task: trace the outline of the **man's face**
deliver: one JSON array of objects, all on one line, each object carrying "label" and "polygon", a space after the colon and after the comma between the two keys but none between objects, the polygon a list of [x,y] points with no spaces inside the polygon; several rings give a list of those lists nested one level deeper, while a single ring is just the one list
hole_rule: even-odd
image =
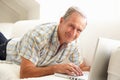
[{"label": "man's face", "polygon": [[79,14],[75,12],[76,13],[73,13],[68,17],[66,19],[62,18],[61,17],[60,22],[58,30],[58,34],[60,43],[65,43],[63,42],[69,43],[74,40],[78,38],[81,32],[82,32],[86,25],[86,19],[84,18]]}]

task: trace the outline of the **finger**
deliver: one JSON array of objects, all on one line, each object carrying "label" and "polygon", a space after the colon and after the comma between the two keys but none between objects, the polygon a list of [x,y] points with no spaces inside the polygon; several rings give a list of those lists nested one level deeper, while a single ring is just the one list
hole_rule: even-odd
[{"label": "finger", "polygon": [[75,69],[71,69],[74,71],[77,76],[83,75],[82,72],[82,70],[80,69],[81,68],[76,65],[71,63],[69,65],[73,68]]},{"label": "finger", "polygon": [[71,76],[75,76],[75,73],[70,71],[71,70],[66,70],[66,74],[67,74]]},{"label": "finger", "polygon": [[69,70],[71,73],[71,74],[75,76],[79,74],[79,72],[72,66],[70,66]]},{"label": "finger", "polygon": [[69,68],[68,68],[73,74],[74,75],[78,75],[76,76],[80,75],[79,69],[78,71],[76,68],[77,67],[71,64],[69,64]]},{"label": "finger", "polygon": [[78,72],[77,76],[78,75],[79,76],[83,75],[82,71],[79,66],[77,66],[75,65],[74,67]]}]

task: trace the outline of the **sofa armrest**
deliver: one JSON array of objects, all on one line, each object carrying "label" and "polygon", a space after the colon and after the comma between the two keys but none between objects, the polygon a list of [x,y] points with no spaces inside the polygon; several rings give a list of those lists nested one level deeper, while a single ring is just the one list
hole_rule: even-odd
[{"label": "sofa armrest", "polygon": [[14,24],[12,23],[0,23],[0,32],[2,32],[8,40],[10,38],[12,37],[12,30],[14,26]]}]

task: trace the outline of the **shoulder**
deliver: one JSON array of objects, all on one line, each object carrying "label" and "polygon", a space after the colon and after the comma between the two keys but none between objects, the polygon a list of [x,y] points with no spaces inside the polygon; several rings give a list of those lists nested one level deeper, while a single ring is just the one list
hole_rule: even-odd
[{"label": "shoulder", "polygon": [[41,24],[37,26],[32,30],[28,32],[28,33],[24,35],[26,37],[27,36],[36,38],[34,37],[43,37],[44,36],[45,37],[53,33],[53,31],[57,25],[56,23],[43,23],[45,24]]},{"label": "shoulder", "polygon": [[55,29],[57,25],[57,23],[43,23],[45,24],[41,24],[37,26],[34,30],[36,31],[34,32],[38,34],[36,35],[41,35],[43,38],[43,36],[46,37],[51,37],[49,36],[53,34]]},{"label": "shoulder", "polygon": [[53,31],[57,25],[56,23],[43,23],[45,24],[41,24],[35,27],[35,30],[34,28],[33,32],[38,34],[39,35],[47,35],[53,32]]},{"label": "shoulder", "polygon": [[53,22],[54,23],[44,23],[39,25],[35,27],[36,30],[43,31],[47,31],[53,29],[57,26],[57,23]]},{"label": "shoulder", "polygon": [[20,41],[20,43],[24,42],[22,43],[26,42],[35,43],[39,43],[40,44],[44,42],[44,43],[49,41],[51,37],[52,33],[53,34],[55,27],[56,29],[56,24],[54,23],[47,23],[39,25],[38,26],[24,35]]}]

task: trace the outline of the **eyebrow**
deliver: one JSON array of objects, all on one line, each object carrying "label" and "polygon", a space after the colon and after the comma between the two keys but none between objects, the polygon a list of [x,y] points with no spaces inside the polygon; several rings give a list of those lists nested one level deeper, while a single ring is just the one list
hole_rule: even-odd
[{"label": "eyebrow", "polygon": [[[81,31],[79,32],[82,32],[84,30],[80,28],[82,27],[76,29]],[[75,25],[71,23],[70,25],[74,27],[75,29]]]}]

